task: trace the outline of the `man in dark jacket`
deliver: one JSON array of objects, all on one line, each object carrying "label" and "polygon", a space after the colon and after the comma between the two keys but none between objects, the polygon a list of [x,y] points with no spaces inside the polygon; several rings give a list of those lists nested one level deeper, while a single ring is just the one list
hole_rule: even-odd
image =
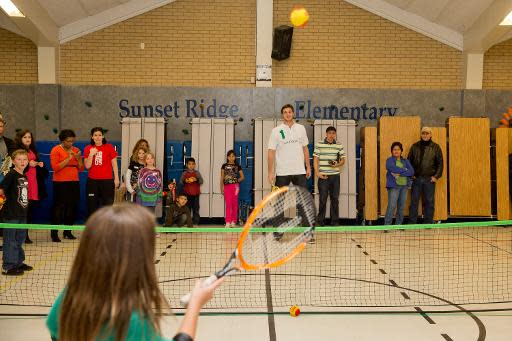
[{"label": "man in dark jacket", "polygon": [[[3,136],[5,128],[6,122],[3,117],[1,113],[0,114],[0,169],[2,165],[7,156],[10,156],[12,152],[16,149],[16,146],[13,140],[10,139]],[[0,177],[4,178],[3,177],[3,174],[1,174]]]},{"label": "man in dark jacket", "polygon": [[411,148],[408,155],[408,159],[415,170],[412,186],[411,201],[409,213],[409,223],[414,224],[417,222],[419,201],[422,193],[425,206],[424,217],[424,223],[433,223],[434,209],[435,185],[438,179],[442,176],[443,170],[443,158],[440,146],[432,141],[432,129],[424,126],[421,130],[421,140],[415,143]]},{"label": "man in dark jacket", "polygon": [[[5,128],[6,122],[3,117],[2,113],[0,113],[0,182],[3,180],[4,176],[9,170],[11,165],[10,162],[10,155],[16,150],[16,146],[13,140],[7,138],[3,136]],[[3,222],[2,211],[0,211],[0,222]],[[0,229],[0,237],[2,234],[2,229]],[[6,159],[9,155],[9,160],[6,160]],[[2,248],[0,245],[0,252]]]}]

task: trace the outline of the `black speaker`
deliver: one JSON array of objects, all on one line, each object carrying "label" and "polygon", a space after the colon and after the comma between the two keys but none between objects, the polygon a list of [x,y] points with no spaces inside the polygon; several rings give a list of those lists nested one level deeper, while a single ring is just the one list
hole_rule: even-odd
[{"label": "black speaker", "polygon": [[291,48],[293,32],[293,27],[286,25],[282,25],[274,29],[273,42],[273,47],[271,57],[277,60],[283,60],[289,58]]}]

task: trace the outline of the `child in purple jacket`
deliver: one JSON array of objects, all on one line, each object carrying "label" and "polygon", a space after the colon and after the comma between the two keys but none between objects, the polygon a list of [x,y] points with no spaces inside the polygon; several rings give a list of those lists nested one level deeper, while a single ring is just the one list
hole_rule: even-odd
[{"label": "child in purple jacket", "polygon": [[391,146],[391,156],[386,161],[386,167],[387,171],[386,178],[386,186],[388,193],[388,203],[385,218],[385,225],[390,225],[392,222],[394,213],[396,208],[396,225],[401,225],[403,221],[403,210],[407,196],[407,192],[411,185],[412,181],[411,177],[414,175],[414,170],[408,159],[402,158],[403,147],[400,142],[393,142]]}]

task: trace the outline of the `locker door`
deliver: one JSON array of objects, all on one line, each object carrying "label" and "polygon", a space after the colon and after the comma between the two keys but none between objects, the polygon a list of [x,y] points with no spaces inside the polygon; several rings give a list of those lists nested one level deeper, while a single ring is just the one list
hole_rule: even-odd
[{"label": "locker door", "polygon": [[262,166],[263,158],[263,121],[257,118],[254,122],[254,185],[253,189],[254,199],[254,203],[255,205],[262,200],[263,180],[263,164]]},{"label": "locker door", "polygon": [[193,118],[192,123],[192,150],[191,154],[196,162],[196,168],[201,174],[203,178],[203,183],[201,186],[201,192],[199,201],[200,205],[200,217],[210,217],[210,201],[209,199],[211,191],[211,185],[208,177],[211,171],[211,148],[212,142],[211,119]]},{"label": "locker door", "polygon": [[[146,118],[142,120],[142,135],[148,142],[152,152],[155,154],[156,167],[163,172],[165,154],[164,151],[165,146],[164,139],[165,126],[161,123],[166,121],[162,118]],[[134,140],[131,149],[133,148],[137,140]]]},{"label": "locker door", "polygon": [[226,157],[227,151],[233,149],[234,139],[234,121],[230,119],[214,119],[212,128],[213,132],[213,140],[211,145],[212,151],[212,168],[210,176],[210,189],[211,193],[210,198],[210,217],[224,217],[225,213],[225,203],[223,194],[220,191],[220,179],[221,167],[226,161]]},{"label": "locker door", "polygon": [[165,119],[161,118],[123,118],[121,122],[122,126],[122,139],[121,172],[121,176],[125,174],[129,164],[132,150],[138,140],[142,138],[147,140],[151,149],[155,154],[156,167],[162,171],[164,167],[165,127]]},{"label": "locker door", "polygon": [[[326,135],[325,130],[330,126],[334,126],[337,131],[337,141],[342,144],[346,155],[344,166],[341,168],[340,181],[339,210],[339,214],[340,218],[348,218],[352,219],[356,218],[357,211],[356,202],[356,182],[355,131],[356,123],[352,120],[315,120],[314,125],[314,143],[323,140]],[[315,202],[318,209],[319,205],[318,182],[315,176]],[[326,218],[330,218],[330,200],[328,199],[326,207]]]},{"label": "locker door", "polygon": [[347,198],[348,204],[348,213],[347,217],[354,220],[357,216],[357,192],[356,153],[356,126],[357,126],[355,121],[349,120],[351,121],[345,121],[347,124],[347,144],[345,148],[346,157],[347,163],[346,169],[348,178],[348,189],[349,197]]},{"label": "locker door", "polygon": [[228,150],[233,149],[234,141],[234,121],[230,119],[218,119],[194,118],[192,121],[192,156],[196,161],[196,167],[202,175],[204,181],[201,187],[200,204],[200,213],[201,217],[224,217],[224,198],[220,191],[220,170],[222,165],[226,159],[226,154]]},{"label": "locker door", "polygon": [[254,122],[254,146],[255,150],[254,167],[254,203],[257,204],[262,200],[264,196],[270,193],[271,188],[268,182],[268,142],[272,129],[282,122],[276,119],[267,119],[257,118]]}]

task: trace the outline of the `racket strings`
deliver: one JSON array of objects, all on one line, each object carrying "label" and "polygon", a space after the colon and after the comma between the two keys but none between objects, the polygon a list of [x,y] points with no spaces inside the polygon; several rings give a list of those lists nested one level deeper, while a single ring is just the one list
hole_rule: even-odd
[{"label": "racket strings", "polygon": [[[301,243],[305,242],[308,239],[304,233],[291,233],[286,236],[284,236],[280,239],[270,232],[271,233],[255,233],[250,235],[244,244],[243,251],[244,258],[249,264],[262,266],[276,262],[293,252],[296,247]],[[286,240],[282,239],[286,237]]]},{"label": "racket strings", "polygon": [[295,250],[299,244],[306,242],[311,236],[308,232],[313,228],[316,214],[311,194],[299,187],[290,187],[289,190],[281,192],[265,205],[260,210],[254,220],[252,227],[264,228],[266,227],[273,228],[272,232],[264,233],[258,232],[249,234],[242,247],[243,258],[250,264],[260,266],[264,266],[276,262],[285,258]]}]

